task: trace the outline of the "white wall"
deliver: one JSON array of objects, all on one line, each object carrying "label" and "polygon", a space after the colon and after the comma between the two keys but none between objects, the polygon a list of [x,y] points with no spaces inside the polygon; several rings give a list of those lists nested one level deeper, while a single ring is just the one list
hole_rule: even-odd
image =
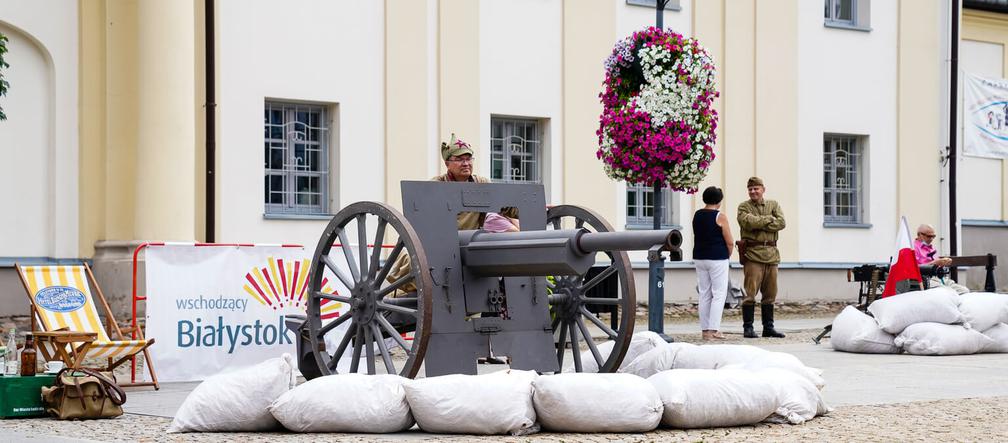
[{"label": "white wall", "polygon": [[538,0],[483,0],[480,4],[480,100],[481,130],[477,172],[488,177],[490,172],[490,115],[500,115],[541,119],[546,121],[544,145],[546,163],[542,166],[548,202],[559,203],[558,198],[563,195],[562,162],[564,158],[562,100],[562,7],[562,2]]},{"label": "white wall", "polygon": [[[798,59],[799,63],[799,101],[798,124],[799,150],[799,219],[797,224],[799,231],[799,262],[857,262],[886,261],[891,254],[899,215],[896,211],[896,176],[897,6],[896,2],[871,1],[871,32],[824,27],[822,2],[798,1],[799,13]],[[865,220],[872,228],[824,228],[823,223],[823,133],[868,135],[868,145],[863,164],[867,167],[865,202],[867,206]],[[922,147],[921,153],[933,152],[937,159],[937,148]],[[937,183],[937,177],[921,177],[922,182]],[[911,223],[937,223],[939,220],[910,220]],[[769,178],[767,194],[772,198],[773,180]],[[938,188],[922,190],[937,195]]]},{"label": "white wall", "polygon": [[3,72],[10,85],[7,96],[0,99],[8,120],[0,122],[0,187],[0,198],[0,257],[41,257],[74,258],[78,256],[78,16],[77,3],[56,0],[22,1],[0,0],[0,31],[9,37],[8,54],[4,57],[11,66]]},{"label": "white wall", "polygon": [[[1002,160],[976,157],[962,155],[957,174],[958,214],[961,219],[1002,220],[1002,195],[1005,191],[1002,187]],[[989,78],[1004,78],[1003,70],[1004,50],[1002,44],[963,40],[960,47],[960,65],[962,72]],[[960,96],[959,110],[961,115],[964,97]]]},{"label": "white wall", "polygon": [[218,160],[217,210],[219,215],[217,242],[298,243],[313,249],[327,220],[264,220],[264,201],[263,106],[266,99],[305,101],[338,106],[338,114],[333,114],[331,209],[333,213],[349,203],[364,200],[382,201],[384,197],[384,56],[384,15],[382,2],[333,2],[317,0],[289,1],[281,5],[268,1],[220,0],[218,4]]}]

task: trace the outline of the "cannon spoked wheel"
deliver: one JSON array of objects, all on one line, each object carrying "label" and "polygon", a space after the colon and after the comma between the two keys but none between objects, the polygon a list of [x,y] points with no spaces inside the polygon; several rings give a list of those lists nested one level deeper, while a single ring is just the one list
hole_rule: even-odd
[{"label": "cannon spoked wheel", "polygon": [[[432,279],[429,273],[427,259],[416,233],[402,214],[390,206],[375,202],[356,202],[339,211],[326,227],[315,251],[309,276],[307,318],[310,343],[322,375],[336,374],[340,360],[350,354],[349,372],[361,372],[362,352],[367,374],[386,373],[412,378],[417,375],[422,363],[430,335]],[[331,319],[326,306],[333,302],[346,304],[350,308],[340,316]],[[327,346],[326,334],[347,322],[346,334],[329,341],[333,346]],[[406,255],[409,260],[408,273],[393,270]],[[411,343],[400,334],[410,331],[414,333]],[[336,281],[329,281],[325,271],[336,277]],[[391,274],[395,280],[391,283],[386,278]],[[354,244],[367,246],[355,248]]]},{"label": "cannon spoked wheel", "polygon": [[[615,372],[622,361],[632,338],[636,308],[636,299],[629,258],[625,251],[606,251],[601,253],[610,261],[601,272],[575,276],[555,276],[553,282],[547,284],[552,292],[549,300],[554,317],[552,321],[553,331],[559,330],[557,357],[562,371],[566,344],[571,346],[574,370],[583,373],[582,357],[579,342],[583,340],[588,348],[587,358],[593,359],[601,372]],[[594,232],[610,232],[614,229],[603,219],[591,210],[571,205],[561,205],[550,208],[547,213],[547,229],[561,229],[584,228]],[[608,356],[602,355],[592,339],[589,324],[602,331],[608,339],[614,341],[614,347]],[[618,279],[617,291],[600,297],[589,297],[589,291],[611,275],[616,275]],[[608,320],[599,317],[594,311],[608,310]]]}]

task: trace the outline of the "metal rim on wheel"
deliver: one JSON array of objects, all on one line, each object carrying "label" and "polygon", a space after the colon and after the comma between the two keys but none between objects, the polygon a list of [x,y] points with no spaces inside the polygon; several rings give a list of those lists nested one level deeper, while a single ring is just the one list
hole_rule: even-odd
[{"label": "metal rim on wheel", "polygon": [[[552,321],[553,331],[559,330],[559,344],[557,354],[559,366],[562,371],[566,344],[570,344],[575,371],[583,372],[579,341],[584,341],[589,349],[588,357],[593,359],[601,372],[615,372],[621,363],[629,346],[633,334],[636,306],[636,300],[629,258],[625,251],[605,251],[610,263],[605,269],[590,278],[585,275],[555,277],[555,281],[547,284],[553,293],[550,297],[551,311],[555,314]],[[586,228],[595,232],[613,232],[612,226],[597,214],[589,209],[571,205],[560,205],[549,209],[547,215],[547,229],[570,228],[566,224],[572,224],[574,228]],[[613,298],[588,297],[587,292],[613,273],[617,275],[619,282],[619,293]],[[589,323],[593,325],[614,341],[613,350],[604,359],[591,337]],[[599,306],[610,306],[618,311],[618,326],[613,328],[589,310],[588,305]]]},{"label": "metal rim on wheel", "polygon": [[[323,231],[311,263],[308,291],[310,295],[307,309],[309,340],[322,375],[336,374],[339,362],[347,352],[352,352],[349,372],[361,372],[360,358],[363,352],[367,374],[378,374],[376,359],[380,359],[384,372],[411,378],[416,376],[422,364],[430,334],[432,281],[428,271],[428,261],[416,233],[402,214],[386,204],[375,202],[356,202],[339,211]],[[331,302],[346,303],[350,308],[343,314],[324,323],[322,316],[323,305]],[[335,349],[327,349],[325,335],[347,321],[351,322]],[[409,272],[390,282],[386,279],[404,252],[409,259]],[[336,284],[347,292],[326,293],[326,270],[334,275]],[[415,333],[410,344],[401,334],[405,328],[391,319],[406,319]],[[397,365],[393,355],[401,352],[405,354],[405,361]],[[386,238],[396,243],[389,249],[382,246]],[[351,237],[359,246],[355,252],[351,244]],[[380,262],[384,250],[388,250],[384,263]],[[368,226],[374,226],[373,235],[368,235]],[[402,293],[403,288],[416,288],[408,293]],[[392,346],[385,345],[388,338],[393,342]]]}]

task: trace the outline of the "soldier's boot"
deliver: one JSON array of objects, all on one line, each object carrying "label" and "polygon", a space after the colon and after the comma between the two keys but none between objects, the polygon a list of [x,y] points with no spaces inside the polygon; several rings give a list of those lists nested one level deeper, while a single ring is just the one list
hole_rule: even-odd
[{"label": "soldier's boot", "polygon": [[755,304],[742,304],[743,332],[743,336],[746,338],[757,338],[753,325],[755,313]]},{"label": "soldier's boot", "polygon": [[784,338],[785,334],[779,332],[774,329],[774,304],[761,304],[761,318],[763,326],[762,336],[765,337],[780,338]]}]

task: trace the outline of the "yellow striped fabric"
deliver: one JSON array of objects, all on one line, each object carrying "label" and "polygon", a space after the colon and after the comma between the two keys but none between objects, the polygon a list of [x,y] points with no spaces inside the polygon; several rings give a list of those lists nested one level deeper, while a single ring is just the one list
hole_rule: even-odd
[{"label": "yellow striped fabric", "polygon": [[147,346],[148,340],[130,340],[126,341],[94,342],[86,356],[90,357],[96,357],[117,359],[134,355],[142,351]]},{"label": "yellow striped fabric", "polygon": [[97,342],[111,342],[103,326],[88,285],[83,266],[23,266],[22,272],[34,300],[40,290],[48,287],[65,286],[77,289],[84,295],[84,305],[70,312],[59,312],[46,309],[42,306],[36,304],[39,319],[44,326],[44,330],[51,331],[64,328],[76,331],[94,332],[98,334]]}]

